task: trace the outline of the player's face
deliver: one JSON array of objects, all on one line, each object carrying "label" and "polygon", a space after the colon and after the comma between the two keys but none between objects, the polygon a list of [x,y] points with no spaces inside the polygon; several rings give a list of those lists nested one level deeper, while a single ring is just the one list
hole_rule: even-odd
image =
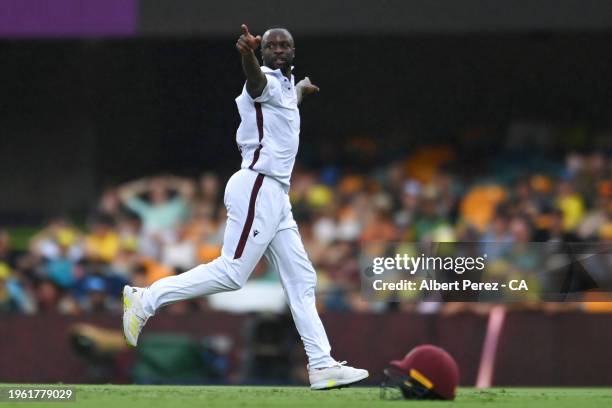
[{"label": "player's face", "polygon": [[280,69],[283,71],[291,67],[294,57],[295,49],[293,39],[286,31],[280,30],[266,32],[262,40],[262,56],[264,64],[268,67],[274,69]]}]

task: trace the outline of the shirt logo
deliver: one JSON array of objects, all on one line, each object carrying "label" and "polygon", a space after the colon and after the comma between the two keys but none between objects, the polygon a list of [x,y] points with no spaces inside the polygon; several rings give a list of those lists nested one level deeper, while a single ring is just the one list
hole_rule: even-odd
[{"label": "shirt logo", "polygon": [[258,230],[254,230],[253,235],[255,238],[259,233],[259,231]]}]

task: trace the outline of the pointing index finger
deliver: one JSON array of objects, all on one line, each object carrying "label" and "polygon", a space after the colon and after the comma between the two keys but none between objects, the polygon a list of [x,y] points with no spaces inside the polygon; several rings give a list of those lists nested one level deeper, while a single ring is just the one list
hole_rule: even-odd
[{"label": "pointing index finger", "polygon": [[241,28],[243,35],[247,36],[249,35],[249,31],[247,25],[242,23]]}]

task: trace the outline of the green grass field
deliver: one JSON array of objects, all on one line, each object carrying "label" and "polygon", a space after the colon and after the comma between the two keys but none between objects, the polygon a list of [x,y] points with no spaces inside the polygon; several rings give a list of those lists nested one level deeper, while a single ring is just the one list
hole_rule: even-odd
[{"label": "green grass field", "polygon": [[[295,408],[304,407],[324,408],[329,407],[376,407],[415,406],[420,408],[450,406],[466,408],[471,407],[571,408],[594,407],[612,407],[612,388],[517,388],[478,390],[466,388],[460,390],[455,402],[423,401],[394,401],[380,400],[378,388],[355,387],[329,391],[314,392],[305,387],[259,387],[225,386],[144,386],[102,385],[76,385],[76,402],[57,403],[25,402],[9,403],[0,401],[0,407],[14,407],[18,408],[47,406],[60,407],[150,408],[165,407],[287,407]],[[22,385],[40,389],[40,385]],[[7,388],[9,384],[2,384],[0,388]]]}]

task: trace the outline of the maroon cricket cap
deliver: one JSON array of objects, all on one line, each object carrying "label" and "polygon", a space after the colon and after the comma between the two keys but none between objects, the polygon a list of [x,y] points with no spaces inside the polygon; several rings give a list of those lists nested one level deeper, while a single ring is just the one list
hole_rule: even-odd
[{"label": "maroon cricket cap", "polygon": [[390,362],[390,365],[400,370],[407,375],[418,381],[423,385],[431,389],[443,399],[451,400],[455,398],[455,393],[459,380],[459,370],[457,364],[451,355],[439,347],[427,344],[416,347],[409,352],[402,360],[394,360]]}]

